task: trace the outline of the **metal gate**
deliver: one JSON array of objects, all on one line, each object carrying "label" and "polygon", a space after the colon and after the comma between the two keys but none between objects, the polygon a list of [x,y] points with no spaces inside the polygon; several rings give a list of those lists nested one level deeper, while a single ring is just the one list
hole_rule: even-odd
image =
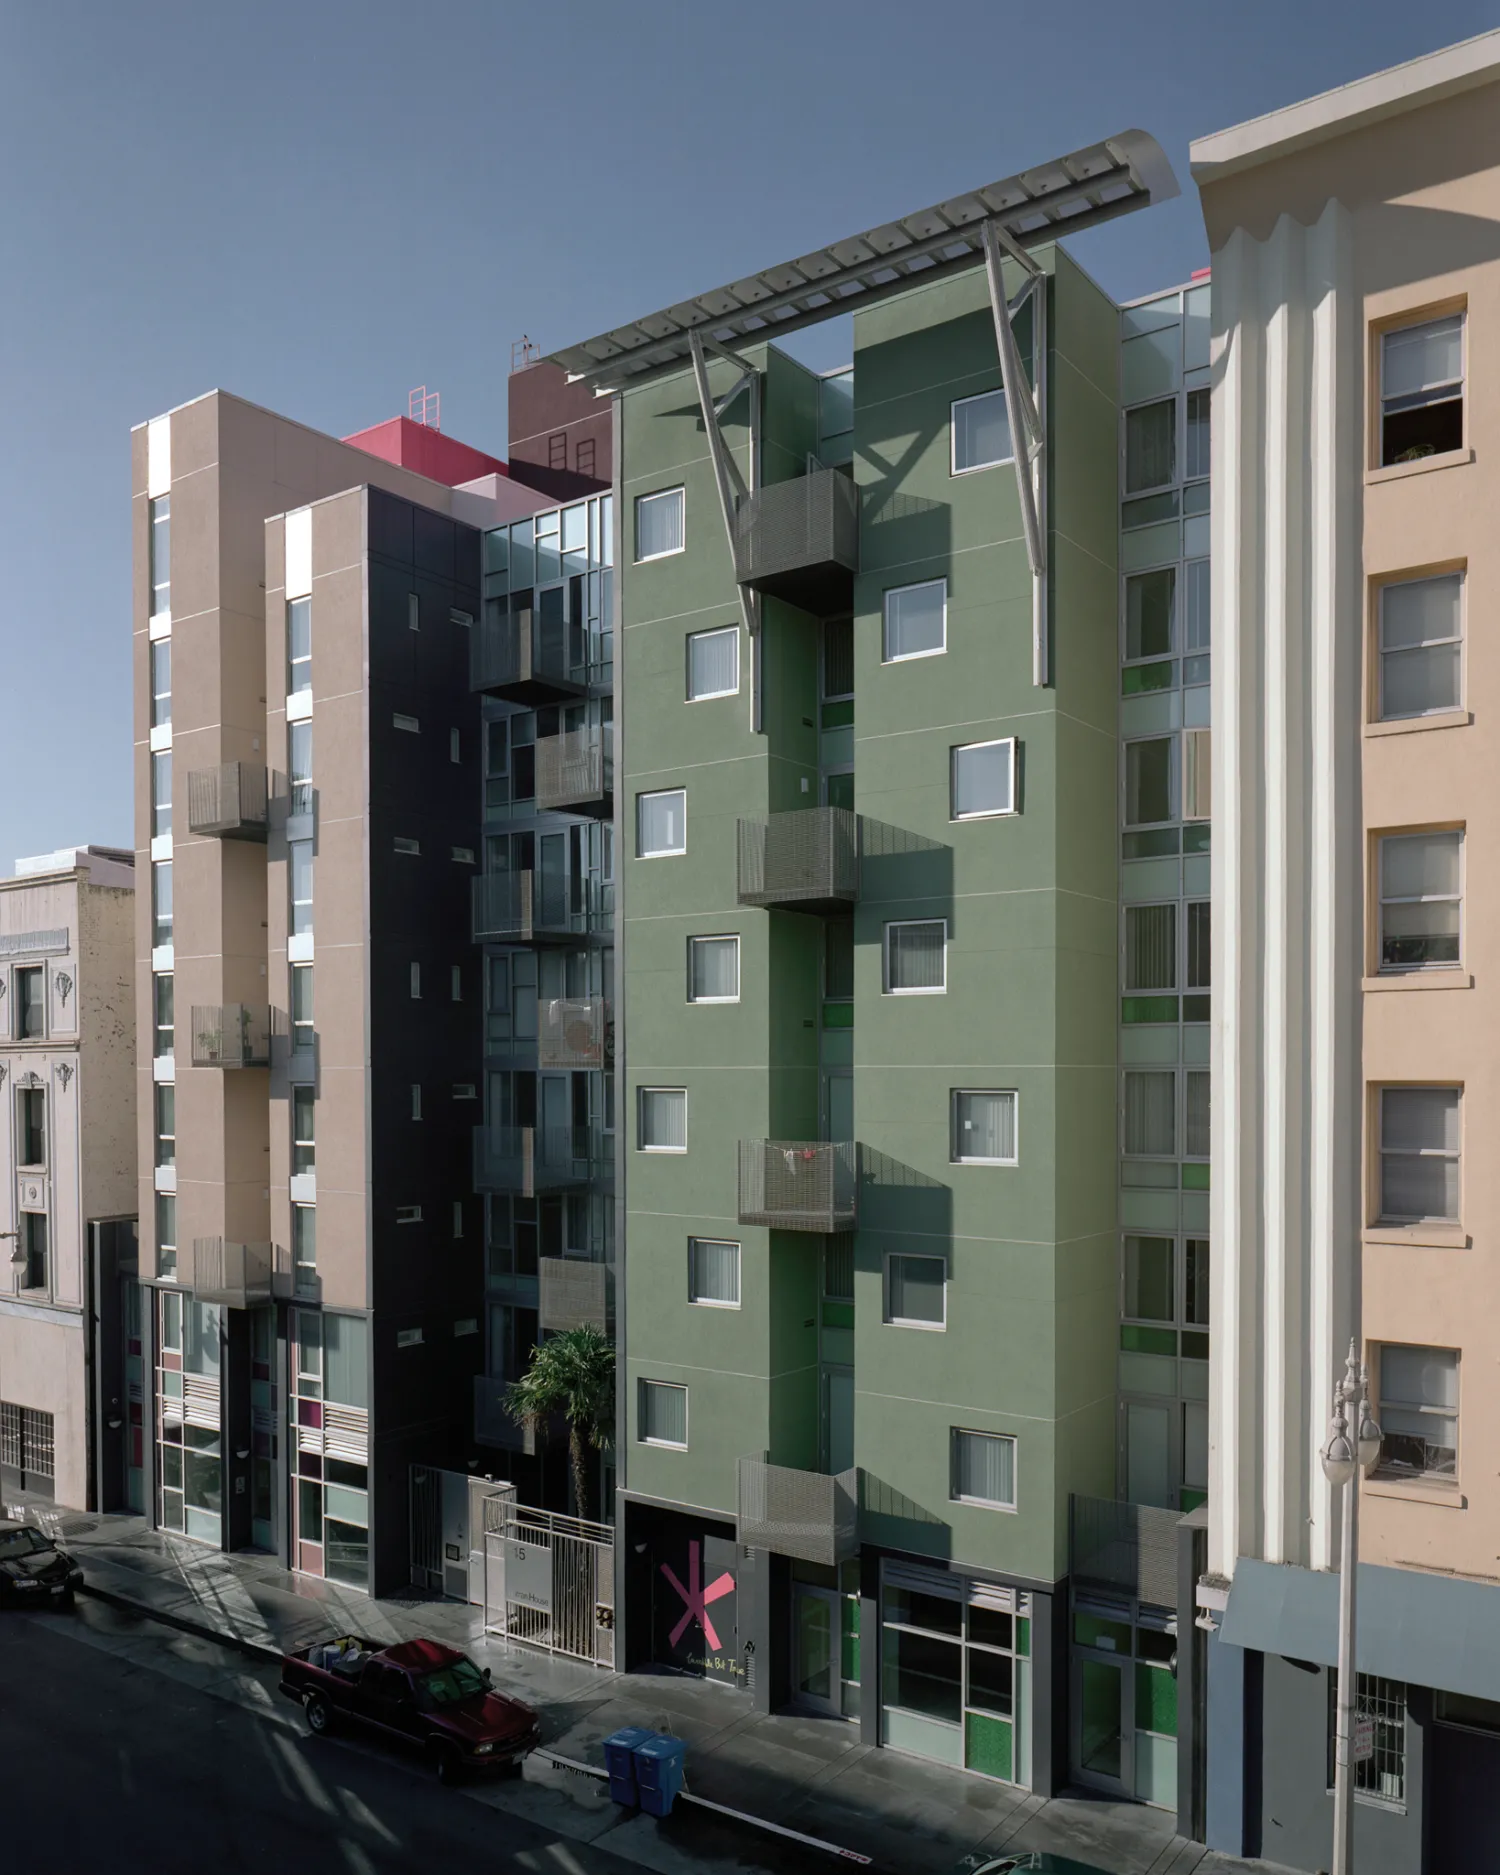
[{"label": "metal gate", "polygon": [[529,1645],[610,1668],[614,1667],[614,1531],[612,1526],[536,1509],[499,1496],[484,1500],[485,1630]]},{"label": "metal gate", "polygon": [[482,1505],[495,1496],[514,1496],[514,1485],[413,1463],[410,1469],[410,1578],[414,1585],[439,1592],[450,1598],[481,1604],[485,1601]]}]

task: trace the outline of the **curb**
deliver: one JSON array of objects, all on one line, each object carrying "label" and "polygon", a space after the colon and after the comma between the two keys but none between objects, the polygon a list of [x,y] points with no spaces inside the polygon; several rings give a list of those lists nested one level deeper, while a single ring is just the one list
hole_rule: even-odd
[{"label": "curb", "polygon": [[167,1610],[161,1609],[124,1593],[90,1583],[86,1577],[76,1592],[108,1605],[231,1649],[260,1662],[280,1665],[283,1659],[281,1651]]}]

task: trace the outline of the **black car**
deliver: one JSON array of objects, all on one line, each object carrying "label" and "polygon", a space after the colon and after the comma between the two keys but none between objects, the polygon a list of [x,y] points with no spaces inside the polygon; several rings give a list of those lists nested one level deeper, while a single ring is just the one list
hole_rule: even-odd
[{"label": "black car", "polygon": [[0,1521],[0,1603],[16,1606],[69,1606],[84,1576],[72,1558],[36,1527]]}]

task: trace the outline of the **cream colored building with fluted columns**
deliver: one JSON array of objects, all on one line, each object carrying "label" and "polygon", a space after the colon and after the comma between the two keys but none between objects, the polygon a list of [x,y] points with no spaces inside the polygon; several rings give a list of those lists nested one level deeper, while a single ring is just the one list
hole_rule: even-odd
[{"label": "cream colored building with fluted columns", "polygon": [[1500,790],[1500,646],[1493,629],[1500,568],[1500,33],[1490,34],[1206,139],[1192,147],[1213,259],[1213,1272],[1216,1339],[1211,1408],[1208,1578],[1209,1843],[1308,1870],[1327,1865],[1331,1825],[1327,1732],[1336,1639],[1338,1512],[1318,1462],[1335,1376],[1352,1335],[1362,1344],[1386,1439],[1362,1498],[1359,1693],[1374,1753],[1359,1766],[1356,1845],[1364,1869],[1445,1868],[1460,1844],[1477,1868],[1500,1859],[1500,1647],[1500,1195],[1489,1145],[1500,1117]]}]

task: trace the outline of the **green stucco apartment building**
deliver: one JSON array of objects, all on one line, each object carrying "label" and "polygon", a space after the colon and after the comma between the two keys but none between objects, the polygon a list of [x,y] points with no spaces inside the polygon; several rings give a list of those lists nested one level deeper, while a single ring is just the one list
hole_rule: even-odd
[{"label": "green stucco apartment building", "polygon": [[[704,1673],[754,1700],[858,1721],[865,1739],[1048,1792],[1081,1773],[1106,1789],[1177,1804],[1176,1629],[1180,1440],[1138,1513],[1117,1501],[1129,1476],[1118,1390],[1123,1298],[1121,1025],[1143,1012],[1177,1048],[1179,1005],[1123,1003],[1122,811],[1142,786],[1121,737],[1126,583],[1122,574],[1122,314],[1054,237],[1175,191],[1152,140],[1133,133],[556,354],[556,363],[615,397],[618,601],[615,711],[618,1005],[617,1318],[621,1379],[617,1474],[622,1661]],[[769,334],[852,310],[853,366],[819,377],[779,349]],[[1180,818],[1179,746],[1169,736],[1164,760],[1168,808]],[[1124,687],[1179,688],[1176,667]],[[1180,422],[1181,361],[1171,391],[1174,463]],[[1076,1607],[1079,1547],[1095,1599]]]}]

